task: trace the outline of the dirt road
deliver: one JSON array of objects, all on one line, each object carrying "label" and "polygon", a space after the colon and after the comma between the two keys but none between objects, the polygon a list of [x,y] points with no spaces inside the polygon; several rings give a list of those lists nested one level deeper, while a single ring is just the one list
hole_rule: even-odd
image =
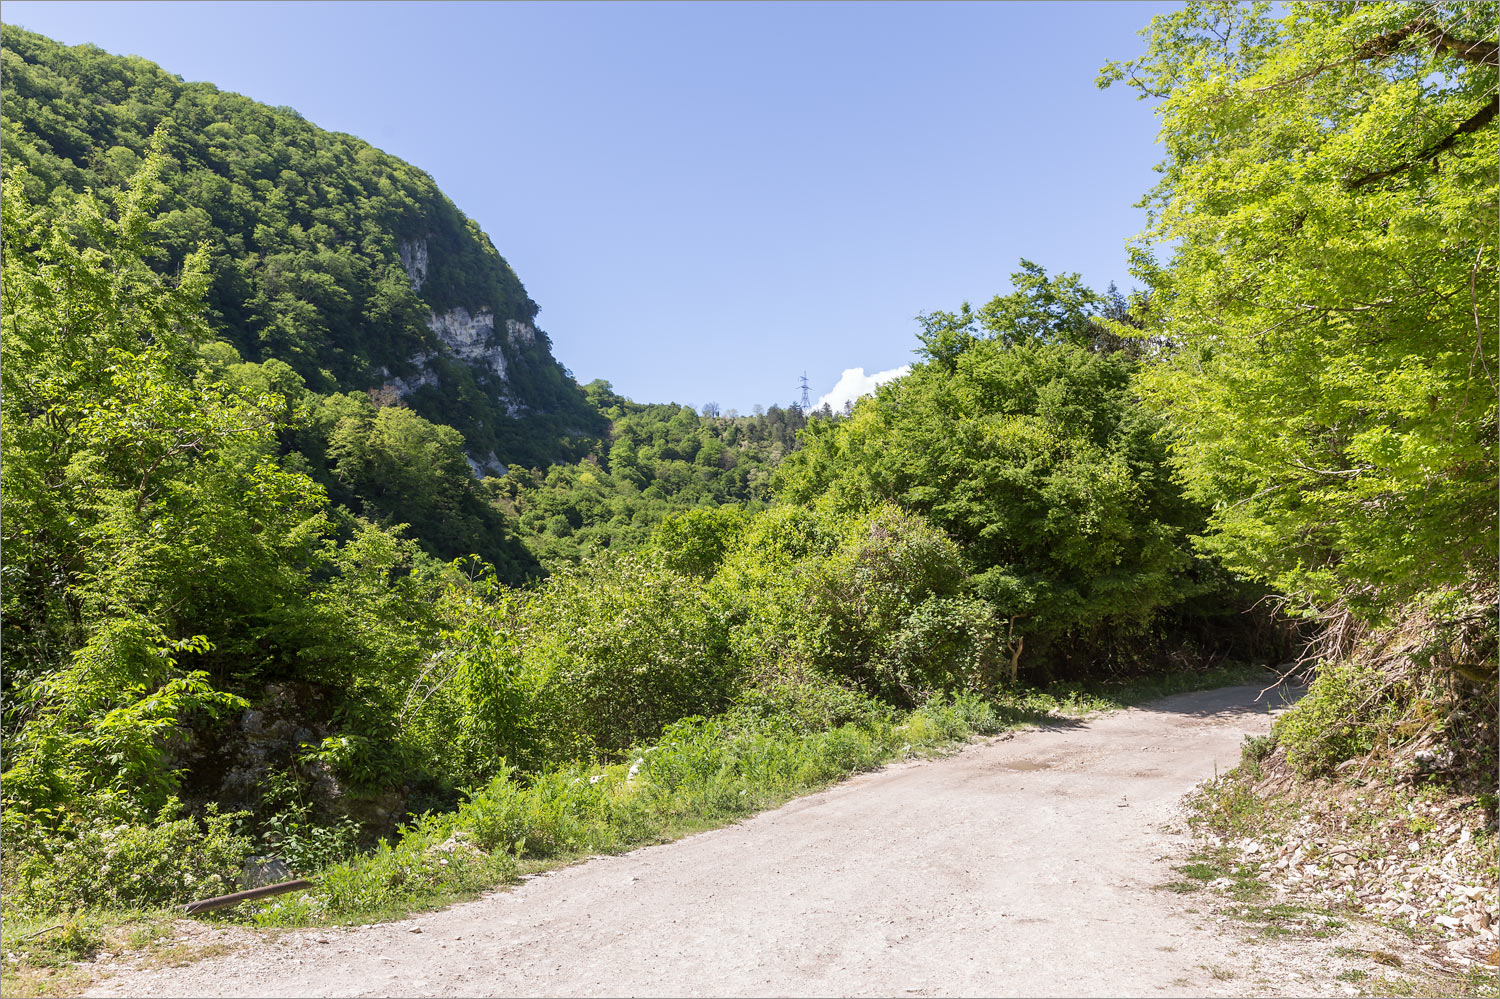
[{"label": "dirt road", "polygon": [[1311,994],[1311,984],[1241,940],[1241,932],[1158,886],[1175,878],[1169,862],[1181,839],[1169,831],[1181,796],[1197,782],[1237,762],[1242,736],[1268,729],[1267,705],[1255,702],[1256,686],[1175,696],[1140,708],[978,743],[947,759],[894,765],[715,832],[565,868],[446,911],[367,929],[302,931],[182,968],[125,973],[97,987],[96,995],[206,996],[687,995],[1095,995]]}]

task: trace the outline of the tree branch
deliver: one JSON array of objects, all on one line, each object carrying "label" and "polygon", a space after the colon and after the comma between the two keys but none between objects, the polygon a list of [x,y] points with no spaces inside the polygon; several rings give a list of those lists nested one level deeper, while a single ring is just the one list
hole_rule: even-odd
[{"label": "tree branch", "polygon": [[1484,39],[1470,39],[1458,38],[1445,32],[1437,26],[1420,17],[1405,25],[1371,39],[1356,47],[1352,55],[1347,58],[1315,65],[1296,75],[1255,89],[1250,93],[1260,93],[1296,84],[1312,78],[1327,70],[1353,63],[1394,56],[1413,37],[1429,40],[1435,49],[1445,49],[1464,61],[1480,65],[1493,66],[1500,65],[1500,58],[1496,44]]},{"label": "tree branch", "polygon": [[1494,67],[1500,65],[1500,46],[1485,39],[1470,39],[1458,38],[1446,33],[1435,25],[1429,24],[1418,28],[1422,35],[1432,42],[1435,47],[1447,50],[1466,62]]},{"label": "tree branch", "polygon": [[1361,60],[1384,57],[1395,54],[1412,36],[1428,40],[1436,48],[1445,49],[1464,61],[1480,65],[1500,66],[1500,47],[1485,39],[1466,39],[1453,36],[1425,17],[1418,17],[1405,25],[1369,40],[1355,49],[1355,58]]},{"label": "tree branch", "polygon": [[1368,174],[1349,183],[1349,189],[1355,190],[1401,172],[1421,161],[1434,158],[1450,148],[1460,136],[1476,131],[1495,120],[1497,113],[1497,103],[1492,101],[1460,125],[1446,137],[1407,160],[1382,171]]}]

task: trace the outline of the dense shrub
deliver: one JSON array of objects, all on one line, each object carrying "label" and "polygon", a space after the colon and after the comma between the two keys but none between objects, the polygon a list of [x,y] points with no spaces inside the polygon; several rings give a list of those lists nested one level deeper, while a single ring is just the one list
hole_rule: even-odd
[{"label": "dense shrub", "polygon": [[830,557],[814,566],[806,594],[809,628],[805,653],[816,668],[849,680],[883,698],[911,705],[935,691],[978,685],[992,677],[960,675],[966,666],[978,666],[982,675],[993,658],[993,610],[981,602],[959,598],[967,574],[957,545],[922,518],[887,505],[846,523],[842,541]]},{"label": "dense shrub", "polygon": [[452,586],[439,605],[445,622],[440,647],[408,694],[402,712],[405,737],[432,764],[432,770],[456,785],[473,785],[490,779],[509,760],[533,773],[562,762],[617,754],[635,742],[654,737],[666,724],[687,715],[720,711],[733,699],[739,679],[728,652],[725,617],[699,578],[672,571],[657,553],[606,553],[550,579],[536,591],[522,598],[487,579]]},{"label": "dense shrub", "polygon": [[339,916],[391,907],[406,907],[427,904],[436,899],[505,883],[515,875],[515,857],[505,853],[485,854],[470,846],[462,836],[454,836],[445,823],[414,827],[395,845],[382,841],[371,853],[328,867],[319,873],[319,890],[305,909],[290,905],[285,912],[273,903],[257,921],[264,923],[291,921],[299,915]]},{"label": "dense shrub", "polygon": [[612,753],[659,732],[664,725],[690,714],[719,710],[731,700],[737,679],[728,656],[724,620],[699,580],[669,570],[651,553],[602,556],[551,579],[541,597],[527,605],[523,622],[528,669],[537,673],[539,718],[552,760],[586,758],[596,752]]},{"label": "dense shrub", "polygon": [[211,807],[202,817],[183,816],[180,804],[172,799],[152,821],[130,824],[75,817],[59,831],[28,828],[24,818],[8,819],[5,828],[9,859],[5,888],[7,902],[25,911],[48,913],[88,909],[116,909],[176,905],[237,890],[242,864],[253,848],[251,839],[235,831],[238,816],[219,813]]},{"label": "dense shrub", "polygon": [[745,530],[750,518],[741,507],[726,507],[695,509],[671,516],[662,522],[653,533],[650,541],[651,547],[660,553],[668,567],[680,573],[706,578],[712,577],[731,548]]},{"label": "dense shrub", "polygon": [[1363,709],[1380,710],[1378,705],[1368,703],[1380,677],[1356,661],[1335,661],[1322,664],[1309,691],[1294,708],[1277,720],[1275,730],[1278,742],[1286,747],[1288,763],[1301,774],[1310,775],[1326,771],[1345,759],[1368,752],[1373,746],[1370,718],[1363,716]]},{"label": "dense shrub", "polygon": [[831,680],[898,704],[915,705],[934,692],[993,687],[1002,646],[994,608],[969,592],[966,563],[958,546],[924,517],[885,503],[858,514],[840,514],[828,507],[778,506],[756,517],[726,557],[712,585],[731,615],[729,643],[751,686],[785,695],[795,690],[813,691]]},{"label": "dense shrub", "polygon": [[1323,655],[1307,694],[1276,721],[1275,734],[1291,766],[1303,777],[1326,773],[1347,760],[1369,755],[1399,769],[1410,768],[1469,787],[1492,788],[1496,762],[1497,705],[1495,664],[1497,641],[1493,584],[1469,594],[1449,593],[1446,599],[1409,607],[1399,618],[1380,628],[1360,624],[1356,613],[1346,610],[1325,635]]},{"label": "dense shrub", "polygon": [[452,581],[436,603],[440,629],[435,649],[412,686],[404,693],[398,718],[403,743],[413,757],[422,760],[422,771],[454,788],[482,784],[512,761],[532,770],[543,763],[537,696],[541,678],[525,659],[519,613],[525,598],[499,585],[492,575]]},{"label": "dense shrub", "polygon": [[1129,388],[1136,362],[1061,342],[970,338],[958,352],[914,366],[911,373],[860,402],[850,420],[810,425],[804,446],[777,469],[782,499],[856,515],[888,501],[922,517],[953,539],[972,573],[973,593],[994,606],[996,622],[1028,652],[1021,663],[1050,667],[1076,659],[1084,670],[1111,657],[1115,648],[1149,628],[1156,616],[1202,590],[1187,535],[1201,523],[1201,512],[1184,502],[1170,479],[1164,425],[1138,407]]}]

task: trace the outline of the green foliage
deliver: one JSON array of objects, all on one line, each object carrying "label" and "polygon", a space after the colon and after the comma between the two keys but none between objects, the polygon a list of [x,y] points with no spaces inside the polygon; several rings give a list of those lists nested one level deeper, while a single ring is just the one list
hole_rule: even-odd
[{"label": "green foliage", "polygon": [[[90,225],[68,207],[76,194],[132,188],[156,210],[134,216],[136,251],[157,274],[191,278],[195,341],[228,340],[227,377],[249,400],[266,391],[278,396],[278,450],[307,458],[305,470],[341,504],[386,526],[404,522],[429,551],[446,560],[477,551],[516,583],[536,572],[537,564],[505,532],[502,516],[481,499],[467,469],[464,453],[535,465],[577,457],[603,429],[603,422],[550,353],[546,335],[529,332],[538,308],[485,235],[440,193],[428,175],[347,135],[324,132],[286,108],[270,108],[202,83],[185,83],[143,59],[114,57],[91,46],[68,47],[7,24],[2,31],[4,175],[40,224],[73,212],[70,235],[84,235]],[[493,317],[507,376],[503,382],[447,357],[428,319],[456,308]],[[343,423],[324,412],[368,391],[387,404],[397,399],[393,379],[415,377],[422,358],[429,358],[436,382],[408,395],[404,404]],[[132,425],[101,412],[98,432],[134,433]],[[178,418],[193,410],[192,400],[162,398]],[[150,447],[181,446],[186,438],[167,436]],[[406,269],[424,251],[427,269]],[[234,414],[225,413],[215,426],[224,433]],[[144,184],[136,177],[147,163],[154,164]],[[508,323],[523,324],[527,333],[512,335]],[[159,407],[163,428],[175,425]]]},{"label": "green foliage", "polygon": [[[1487,788],[1495,766],[1496,698],[1495,673],[1496,625],[1493,592],[1437,614],[1431,608],[1407,607],[1391,625],[1358,629],[1352,610],[1344,615],[1345,648],[1329,643],[1307,694],[1276,721],[1277,742],[1285,746],[1288,763],[1303,777],[1327,773],[1342,762],[1359,757],[1399,768],[1415,766],[1463,788]],[[1417,749],[1430,754],[1429,765],[1414,764],[1412,756]]]},{"label": "green foliage", "polygon": [[661,554],[667,566],[677,572],[702,578],[711,578],[746,528],[750,519],[741,507],[720,507],[690,510],[670,517],[657,526],[650,539],[650,546]]},{"label": "green foliage", "polygon": [[526,653],[540,681],[537,697],[553,759],[568,759],[621,751],[636,741],[654,736],[665,724],[691,714],[722,709],[733,695],[737,678],[728,655],[725,623],[701,581],[671,571],[650,553],[601,557],[549,579],[543,598],[528,604],[524,623],[532,637]]},{"label": "green foliage", "polygon": [[646,543],[663,519],[688,510],[710,510],[736,504],[752,512],[766,506],[773,467],[796,446],[797,432],[809,422],[799,410],[773,407],[758,416],[701,415],[684,406],[636,404],[615,394],[606,382],[597,381],[585,387],[591,401],[611,422],[607,439],[581,461],[544,470],[515,467],[490,485],[492,501],[515,521],[519,538],[548,569],[577,563],[590,554],[609,548],[638,548]]},{"label": "green foliage", "polygon": [[206,651],[208,646],[201,636],[164,646],[159,632],[152,634],[143,620],[127,618],[103,623],[68,667],[41,679],[24,691],[23,698],[36,709],[28,728],[18,735],[5,777],[5,802],[29,810],[58,807],[82,797],[113,800],[126,815],[159,808],[176,789],[179,773],[168,763],[168,750],[188,737],[187,721],[214,717],[247,704],[242,698],[212,688],[204,671],[180,672],[172,651]]},{"label": "green foliage", "polygon": [[276,810],[261,820],[259,835],[261,851],[284,861],[291,871],[298,874],[319,869],[348,859],[359,851],[361,824],[347,816],[333,822],[317,822],[312,804],[295,775],[274,773],[268,778],[263,803]]},{"label": "green foliage", "polygon": [[416,681],[405,694],[399,715],[403,740],[428,771],[454,786],[477,786],[507,768],[507,758],[534,770],[543,763],[538,694],[542,679],[525,658],[517,595],[508,592],[488,573],[448,584],[437,604],[441,627],[435,648]]},{"label": "green foliage", "polygon": [[176,905],[237,890],[241,865],[251,850],[251,840],[235,831],[237,816],[208,811],[202,818],[181,815],[181,804],[171,798],[151,821],[115,824],[106,816],[78,816],[69,821],[76,825],[61,835],[48,835],[7,811],[7,850],[21,853],[6,877],[7,904],[32,913],[47,914],[89,909],[113,909]]},{"label": "green foliage", "polygon": [[1381,678],[1378,673],[1353,660],[1322,664],[1308,693],[1293,710],[1276,720],[1277,741],[1286,747],[1288,763],[1300,774],[1306,776],[1326,772],[1339,762],[1368,752],[1374,747],[1369,715],[1380,710],[1380,705],[1372,702]]},{"label": "green foliage", "polygon": [[399,917],[419,908],[432,908],[514,880],[517,868],[515,856],[504,851],[486,852],[475,848],[467,831],[458,829],[454,814],[426,814],[400,829],[396,842],[381,840],[372,851],[328,865],[313,874],[316,888],[245,907],[241,912],[257,925],[286,926]]},{"label": "green foliage", "polygon": [[1079,273],[1060,274],[1050,278],[1042,266],[1022,258],[1020,271],[1011,274],[1012,292],[998,295],[976,311],[965,301],[957,313],[937,311],[917,317],[921,325],[919,355],[944,370],[953,371],[958,357],[978,343],[992,341],[1008,347],[1024,344],[1065,344],[1100,353],[1123,352],[1136,357],[1142,353],[1140,341],[1120,334],[1120,330],[1138,330],[1147,301],[1130,302],[1112,285],[1103,296],[1083,284]]},{"label": "green foliage", "polygon": [[888,700],[910,704],[943,690],[993,687],[992,668],[997,653],[991,607],[959,595],[966,578],[958,546],[922,518],[885,505],[849,525],[839,547],[811,571],[804,599],[810,618],[804,647],[810,663]]},{"label": "green foliage", "polygon": [[213,714],[238,702],[212,688],[207,671],[178,671],[176,653],[205,654],[215,647],[198,617],[234,579],[244,604],[286,598],[285,565],[301,558],[321,527],[312,483],[278,469],[269,455],[268,420],[258,402],[217,390],[197,391],[175,360],[202,328],[192,311],[197,285],[191,261],[178,288],[167,287],[140,259],[141,240],[151,209],[150,182],[161,161],[152,158],[134,189],[117,194],[112,210],[91,196],[73,200],[56,225],[48,225],[27,205],[23,174],[8,183],[5,201],[5,352],[15,362],[4,369],[5,635],[15,707],[35,720],[17,754],[35,789],[140,788],[152,809],[170,788],[170,771],[161,766],[162,739],[189,710]]},{"label": "green foliage", "polygon": [[886,641],[876,668],[910,699],[919,700],[927,692],[962,690],[985,693],[996,689],[1008,676],[1007,636],[1002,631],[991,603],[969,595],[929,596],[908,611]]},{"label": "green foliage", "polygon": [[790,694],[838,698],[826,686],[830,682],[908,706],[939,691],[992,689],[996,681],[997,636],[992,607],[968,593],[964,561],[955,543],[923,518],[886,504],[856,516],[790,506],[774,507],[752,520],[725,558],[710,587],[729,618],[729,647],[747,682],[747,697],[794,711],[785,698]]},{"label": "green foliage", "polygon": [[294,374],[267,364],[259,381],[240,371],[219,379],[211,363],[232,360],[232,352],[204,350],[202,259],[190,256],[175,283],[162,278],[144,259],[163,156],[152,152],[128,187],[97,196],[61,196],[43,211],[27,200],[27,172],[18,168],[7,178],[4,202],[4,353],[0,438],[4,503],[5,803],[38,810],[89,800],[129,820],[153,813],[180,788],[189,759],[207,764],[200,742],[269,681],[290,678],[326,685],[333,707],[358,738],[381,740],[390,697],[423,654],[432,573],[411,544],[348,518],[346,545],[338,545],[324,492],[311,478],[280,463],[277,436],[296,409],[280,388],[296,389]]},{"label": "green foliage", "polygon": [[322,445],[329,472],[331,496],[380,524],[405,524],[431,553],[450,560],[475,553],[494,564],[507,580],[518,582],[536,570],[534,559],[512,538],[502,513],[491,506],[469,469],[463,436],[452,427],[431,422],[401,405],[376,406],[366,394],[333,395],[315,402],[308,422],[324,435]]},{"label": "green foliage", "polygon": [[926,362],[859,405],[849,420],[810,427],[804,448],[786,459],[777,471],[783,499],[857,513],[883,501],[920,513],[955,540],[973,573],[973,591],[992,605],[1013,656],[1024,640],[1046,655],[1108,659],[1129,635],[1142,632],[1156,614],[1204,590],[1205,568],[1193,564],[1185,537],[1199,522],[1199,513],[1182,499],[1168,478],[1164,428],[1136,405],[1129,390],[1135,365],[1120,355],[1099,355],[1070,344],[976,340],[947,364]]},{"label": "green foliage", "polygon": [[[1304,606],[1343,599],[1373,618],[1404,600],[1492,575],[1496,546],[1496,264],[1495,56],[1496,9],[1493,5],[1403,2],[1375,4],[1288,4],[1283,14],[1265,4],[1193,3],[1152,20],[1144,56],[1105,68],[1101,83],[1126,82],[1161,102],[1162,179],[1147,199],[1151,223],[1136,252],[1137,270],[1154,289],[1150,329],[1175,348],[1141,378],[1148,398],[1176,428],[1175,464],[1193,497],[1214,508],[1203,545],[1235,572],[1266,581]],[[1167,264],[1154,260],[1152,246],[1171,247]]]},{"label": "green foliage", "polygon": [[334,918],[393,909],[403,913],[417,906],[428,906],[464,892],[473,892],[512,880],[516,869],[514,857],[504,854],[482,855],[459,840],[442,849],[447,841],[441,824],[411,827],[394,847],[383,840],[373,852],[326,868],[319,875],[319,891],[312,899],[265,905],[252,917],[261,925],[282,925],[304,921],[309,917]]},{"label": "green foliage", "polygon": [[1254,767],[1259,765],[1271,755],[1277,744],[1274,735],[1266,735],[1258,736],[1246,735],[1242,742],[1242,761]]}]

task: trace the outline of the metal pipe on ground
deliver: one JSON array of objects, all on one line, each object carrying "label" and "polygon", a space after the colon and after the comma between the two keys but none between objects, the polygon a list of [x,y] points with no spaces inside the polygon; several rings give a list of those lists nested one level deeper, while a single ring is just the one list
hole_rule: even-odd
[{"label": "metal pipe on ground", "polygon": [[234,906],[242,902],[301,889],[314,887],[311,882],[303,879],[297,879],[290,881],[268,885],[222,896],[192,902],[185,905],[184,912],[188,915]]}]

